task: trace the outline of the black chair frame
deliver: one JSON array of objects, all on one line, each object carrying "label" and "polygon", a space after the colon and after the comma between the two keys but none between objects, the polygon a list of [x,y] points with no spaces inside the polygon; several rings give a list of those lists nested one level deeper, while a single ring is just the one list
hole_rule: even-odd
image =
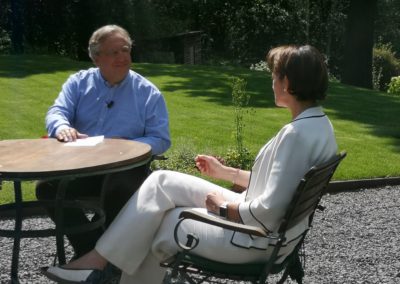
[{"label": "black chair frame", "polygon": [[[180,220],[175,227],[175,241],[182,250],[174,256],[162,262],[160,266],[168,268],[164,283],[201,283],[208,281],[207,283],[221,283],[217,281],[222,279],[224,284],[229,279],[235,281],[239,280],[254,283],[267,283],[268,275],[283,273],[278,283],[284,283],[288,276],[300,284],[304,276],[304,255],[300,252],[309,229],[305,230],[300,236],[300,240],[290,254],[282,262],[278,262],[283,256],[279,254],[286,241],[286,232],[303,220],[308,217],[309,227],[311,227],[315,210],[320,207],[319,203],[322,197],[326,192],[328,184],[340,162],[345,158],[347,152],[343,151],[324,164],[312,167],[301,180],[298,186],[284,217],[281,221],[277,232],[268,232],[264,228],[240,224],[209,215],[190,209],[182,211],[180,215]],[[186,244],[182,244],[179,240],[177,232],[180,225],[185,219],[191,219],[239,232],[275,240],[271,255],[268,261],[260,263],[231,264],[218,262],[201,257],[190,252],[199,244],[199,238],[193,234],[188,234]]]}]

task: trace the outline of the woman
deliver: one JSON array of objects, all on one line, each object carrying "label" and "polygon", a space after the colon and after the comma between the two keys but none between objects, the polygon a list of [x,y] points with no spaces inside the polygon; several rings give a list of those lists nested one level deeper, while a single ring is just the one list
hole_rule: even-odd
[{"label": "woman", "polygon": [[[287,207],[301,178],[312,166],[326,161],[336,154],[337,148],[332,125],[316,101],[325,99],[328,81],[327,72],[323,57],[316,49],[310,46],[284,46],[271,49],[267,56],[267,61],[273,77],[273,88],[276,106],[288,108],[292,116],[292,121],[281,129],[276,136],[263,146],[257,156],[251,172],[224,166],[211,156],[202,155],[196,156],[196,165],[203,175],[232,182],[248,189],[241,193],[236,193],[199,178],[176,172],[166,171],[156,171],[145,181],[97,243],[95,249],[82,257],[62,267],[52,267],[43,269],[43,273],[52,279],[61,282],[66,280],[83,281],[89,278],[93,279],[102,275],[102,271],[109,262],[123,270],[121,283],[161,283],[165,271],[158,265],[160,261],[176,253],[178,249],[173,237],[173,231],[180,211],[189,207],[214,213],[226,212],[225,217],[230,220],[250,225],[262,226],[271,231],[275,231]],[[264,238],[258,238],[190,220],[181,223],[179,235],[183,240],[188,232],[195,233],[201,241],[193,252],[201,256],[228,263],[257,261],[266,259],[269,240]],[[295,244],[298,236],[307,226],[307,217],[303,222],[291,230],[288,237],[288,254]]]}]

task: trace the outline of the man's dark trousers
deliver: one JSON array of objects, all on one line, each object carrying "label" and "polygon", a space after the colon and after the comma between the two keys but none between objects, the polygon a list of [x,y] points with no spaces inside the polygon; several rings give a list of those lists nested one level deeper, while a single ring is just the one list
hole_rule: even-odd
[{"label": "man's dark trousers", "polygon": [[[71,181],[67,186],[65,200],[75,200],[91,198],[99,198],[103,189],[102,193],[104,198],[103,207],[106,217],[106,229],[125,204],[143,182],[149,173],[149,166],[146,165],[124,171],[105,175],[101,175],[78,178]],[[79,257],[86,253],[94,248],[97,241],[103,232],[102,228],[92,231],[79,234],[71,234],[67,236],[73,248],[75,253],[74,257]],[[52,181],[38,181],[36,188],[36,195],[38,200],[54,200],[60,180],[54,180]],[[64,217],[64,227],[89,223],[91,221],[85,214],[83,210],[79,209],[66,208],[63,213]],[[47,209],[50,216],[55,221],[54,209]],[[96,214],[91,219],[96,220]]]}]

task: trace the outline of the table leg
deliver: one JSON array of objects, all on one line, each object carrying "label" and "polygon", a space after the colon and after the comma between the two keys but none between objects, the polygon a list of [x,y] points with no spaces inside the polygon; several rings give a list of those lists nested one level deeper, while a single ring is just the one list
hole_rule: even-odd
[{"label": "table leg", "polygon": [[11,274],[11,283],[19,283],[18,276],[19,255],[20,249],[21,232],[22,226],[22,204],[21,181],[14,181],[15,206],[15,235],[14,240],[12,257]]},{"label": "table leg", "polygon": [[56,198],[55,218],[56,222],[56,241],[57,253],[60,265],[65,264],[66,262],[64,243],[64,208],[63,203],[65,196],[66,189],[69,182],[69,179],[62,179],[58,186]]}]

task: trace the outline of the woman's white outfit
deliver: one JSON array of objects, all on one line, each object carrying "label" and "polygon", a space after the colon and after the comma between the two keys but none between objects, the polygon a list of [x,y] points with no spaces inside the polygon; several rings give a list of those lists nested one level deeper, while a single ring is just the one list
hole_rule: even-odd
[{"label": "woman's white outfit", "polygon": [[[155,171],[128,202],[115,220],[97,243],[96,250],[104,257],[123,271],[121,283],[135,283],[148,284],[161,283],[165,271],[158,266],[160,261],[176,253],[178,249],[173,236],[173,232],[180,211],[188,207],[206,211],[205,199],[208,192],[221,192],[228,202],[239,202],[239,212],[244,224],[262,226],[271,231],[276,230],[279,222],[283,215],[300,180],[312,166],[326,161],[338,152],[332,125],[319,106],[306,110],[290,123],[286,125],[260,150],[253,167],[248,189],[241,194],[236,193],[199,178],[176,172],[166,171]],[[193,252],[199,255],[219,261],[231,263],[262,260],[268,257],[267,251],[269,240],[231,231],[187,219],[180,226],[179,235],[181,242],[185,243],[187,232],[195,233],[201,241]],[[289,235],[288,247],[292,248],[296,238],[308,225],[306,217],[303,223],[292,229]]]}]

